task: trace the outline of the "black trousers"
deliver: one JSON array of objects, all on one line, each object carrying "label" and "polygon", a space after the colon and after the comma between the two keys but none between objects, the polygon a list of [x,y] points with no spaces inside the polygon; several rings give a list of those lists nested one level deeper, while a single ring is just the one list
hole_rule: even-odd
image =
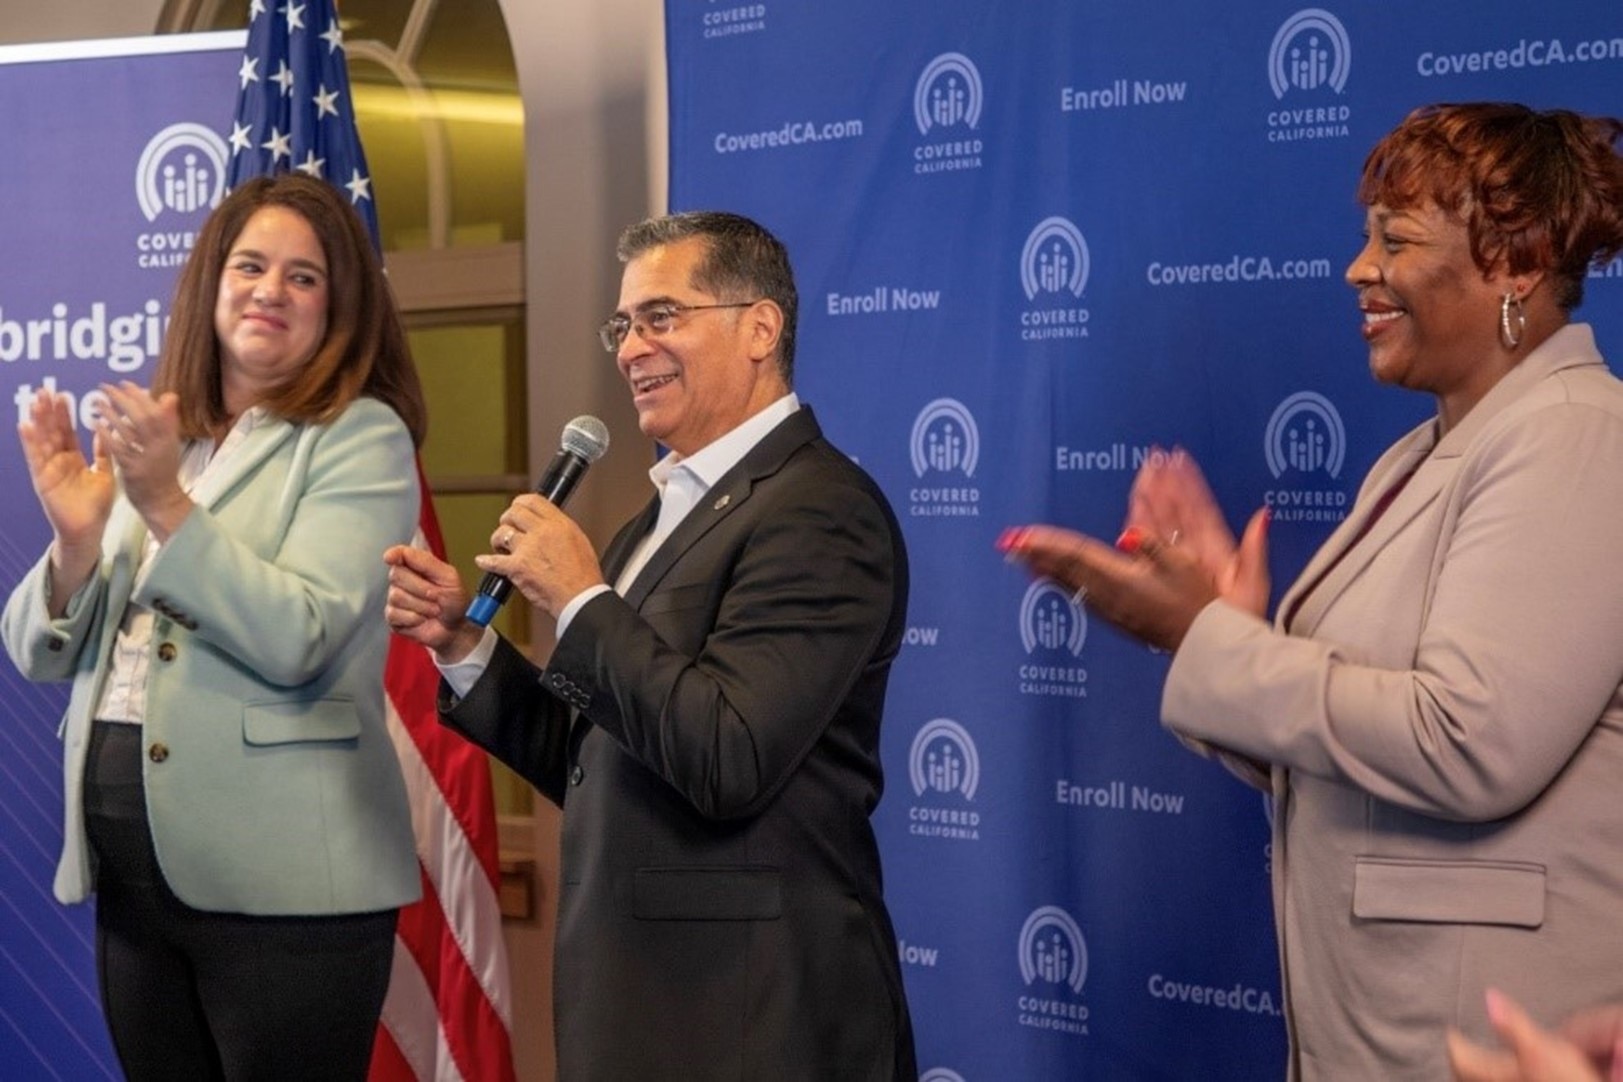
[{"label": "black trousers", "polygon": [[159,869],[148,824],[141,767],[142,729],[133,725],[97,722],[93,729],[85,782],[85,822],[97,862],[97,962],[103,1007],[120,1064],[131,1082],[187,1080],[361,1082],[365,1077],[392,963],[396,910],[332,916],[267,917],[201,911],[184,905],[168,888]]}]

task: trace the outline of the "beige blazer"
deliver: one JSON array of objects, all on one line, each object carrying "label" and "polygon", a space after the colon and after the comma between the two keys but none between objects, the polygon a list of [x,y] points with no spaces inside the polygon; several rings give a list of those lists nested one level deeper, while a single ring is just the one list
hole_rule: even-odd
[{"label": "beige blazer", "polygon": [[1295,1079],[1446,1079],[1445,1026],[1491,1042],[1483,1004],[1485,986],[1504,988],[1549,1022],[1586,1003],[1623,997],[1623,480],[1623,385],[1607,371],[1587,325],[1569,325],[1535,350],[1438,443],[1429,422],[1396,443],[1373,467],[1352,510],[1282,600],[1281,613],[1348,546],[1381,494],[1413,466],[1418,470],[1387,511],[1305,599],[1288,632],[1216,602],[1201,614],[1175,657],[1163,695],[1163,720],[1177,735],[1273,765],[1274,823],[1273,889]]}]

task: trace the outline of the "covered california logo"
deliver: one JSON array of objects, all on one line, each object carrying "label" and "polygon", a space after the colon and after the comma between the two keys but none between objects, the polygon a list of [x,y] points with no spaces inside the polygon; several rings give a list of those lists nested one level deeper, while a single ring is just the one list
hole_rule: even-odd
[{"label": "covered california logo", "polygon": [[979,783],[980,765],[976,745],[965,728],[952,719],[938,718],[926,723],[915,736],[909,755],[909,776],[916,795],[923,796],[927,792],[946,794],[957,793],[972,801]]},{"label": "covered california logo", "polygon": [[976,134],[983,110],[984,90],[981,75],[973,61],[961,52],[946,52],[935,57],[923,69],[916,83],[913,103],[915,121],[921,136],[927,140],[914,148],[914,174],[929,174],[980,168],[983,142]]},{"label": "covered california logo", "polygon": [[217,133],[201,124],[187,122],[170,125],[155,135],[144,149],[137,166],[136,189],[138,202],[147,220],[154,221],[167,210],[187,214],[203,209],[211,209],[219,204],[225,191],[229,151],[225,140]]},{"label": "covered california logo", "polygon": [[1020,614],[1020,627],[1022,643],[1028,655],[1039,648],[1064,651],[1079,657],[1086,639],[1087,627],[1085,611],[1069,593],[1052,580],[1043,579],[1031,584],[1023,598]]},{"label": "covered california logo", "polygon": [[1348,78],[1351,58],[1350,40],[1343,25],[1336,16],[1322,9],[1312,8],[1298,11],[1283,23],[1277,31],[1269,52],[1269,80],[1275,97],[1282,100],[1290,90],[1315,90],[1326,86],[1338,93],[1343,92]]},{"label": "covered california logo", "polygon": [[1276,522],[1338,522],[1345,518],[1348,499],[1345,488],[1324,484],[1340,478],[1347,449],[1346,428],[1334,404],[1323,395],[1310,391],[1299,391],[1284,398],[1271,414],[1264,437],[1264,453],[1271,475],[1277,480],[1293,484],[1269,490],[1264,496]]},{"label": "covered california logo", "polygon": [[1089,309],[1069,302],[1082,298],[1091,272],[1091,256],[1085,237],[1073,221],[1063,216],[1050,216],[1039,222],[1028,235],[1021,252],[1019,267],[1021,285],[1029,304],[1020,311],[1020,336],[1023,341],[1088,338]]},{"label": "covered california logo", "polygon": [[205,125],[183,121],[163,128],[146,144],[137,164],[135,179],[136,200],[146,220],[151,224],[166,216],[186,218],[184,225],[139,234],[136,241],[137,265],[143,268],[170,268],[184,263],[195,241],[195,229],[207,212],[219,204],[226,190],[229,150],[224,138]]},{"label": "covered california logo", "polygon": [[1269,421],[1265,437],[1265,455],[1272,475],[1277,479],[1292,471],[1305,474],[1323,472],[1333,479],[1339,477],[1346,452],[1345,427],[1335,406],[1324,396],[1312,391],[1300,391],[1285,398],[1275,409]]},{"label": "covered california logo", "polygon": [[912,467],[921,484],[910,489],[910,513],[917,517],[979,516],[979,490],[971,484],[980,454],[980,437],[974,417],[963,403],[949,396],[930,401],[917,415],[910,434],[910,454]]},{"label": "covered california logo", "polygon": [[1283,142],[1344,137],[1349,135],[1350,107],[1333,99],[1343,94],[1351,71],[1351,43],[1344,26],[1335,15],[1319,7],[1297,11],[1278,28],[1270,47],[1268,57],[1268,80],[1274,97],[1281,105],[1268,113],[1269,142]]},{"label": "covered california logo", "polygon": [[1086,698],[1088,670],[1077,663],[1086,641],[1088,625],[1085,609],[1071,594],[1051,579],[1039,579],[1029,586],[1021,602],[1019,618],[1021,641],[1026,653],[1017,670],[1017,690],[1024,695]]},{"label": "covered california logo", "polygon": [[[1018,958],[1021,976],[1029,991],[1019,996],[1017,1001],[1019,1025],[1082,1036],[1088,1035],[1089,1007],[1072,997],[1081,995],[1088,969],[1088,951],[1080,926],[1065,909],[1050,905],[1037,908],[1028,916],[1021,929],[1018,945]],[[1052,995],[1040,994],[1039,989],[1052,989]]]},{"label": "covered california logo", "polygon": [[909,832],[913,836],[962,841],[979,841],[980,812],[962,805],[974,799],[980,776],[980,760],[974,740],[961,724],[949,718],[935,718],[923,725],[915,736],[909,752],[909,776],[915,795],[921,799],[908,810]]},{"label": "covered california logo", "polygon": [[925,67],[916,84],[914,102],[915,118],[921,135],[929,135],[934,127],[949,128],[961,126],[968,129],[975,129],[979,123],[983,102],[983,86],[979,72],[974,63],[962,53],[948,52],[937,56]]}]

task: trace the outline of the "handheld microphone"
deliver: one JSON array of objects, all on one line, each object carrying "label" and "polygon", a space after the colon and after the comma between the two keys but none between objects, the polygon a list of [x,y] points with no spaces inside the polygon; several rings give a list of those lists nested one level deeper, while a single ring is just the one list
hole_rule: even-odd
[{"label": "handheld microphone", "polygon": [[[563,429],[560,449],[539,480],[535,492],[557,507],[563,508],[590,465],[603,456],[609,446],[609,433],[603,422],[594,416],[584,415],[571,420]],[[486,572],[467,610],[467,619],[479,627],[487,627],[511,592],[511,582],[499,573]]]}]

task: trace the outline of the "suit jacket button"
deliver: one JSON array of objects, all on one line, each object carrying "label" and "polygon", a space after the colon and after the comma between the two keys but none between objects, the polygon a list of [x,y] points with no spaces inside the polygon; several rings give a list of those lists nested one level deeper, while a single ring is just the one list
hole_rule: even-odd
[{"label": "suit jacket button", "polygon": [[151,761],[155,763],[162,763],[168,758],[169,750],[165,744],[161,742],[154,742],[149,747],[148,752],[148,756]]},{"label": "suit jacket button", "polygon": [[160,644],[157,651],[157,655],[160,660],[166,662],[170,662],[174,660],[178,652],[174,643],[166,641]]},{"label": "suit jacket button", "polygon": [[578,786],[582,783],[584,776],[584,771],[582,767],[577,764],[572,769],[569,776],[569,781],[571,785]]}]

